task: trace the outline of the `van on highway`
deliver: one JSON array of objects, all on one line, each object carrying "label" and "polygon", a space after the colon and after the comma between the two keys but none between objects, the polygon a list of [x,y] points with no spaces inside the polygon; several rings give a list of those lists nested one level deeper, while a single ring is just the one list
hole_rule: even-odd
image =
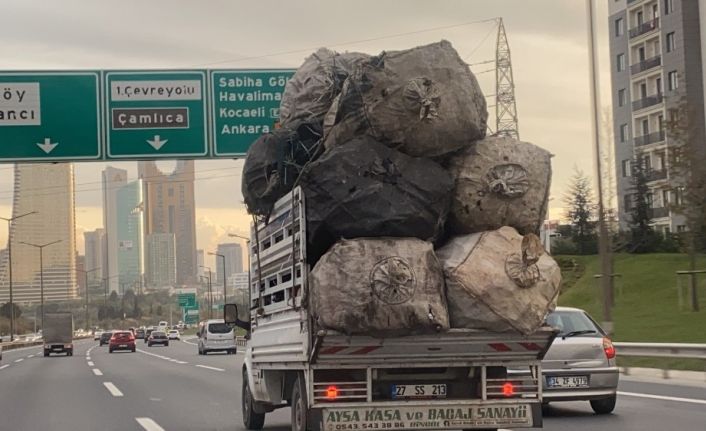
[{"label": "van on highway", "polygon": [[234,330],[232,326],[226,324],[224,319],[212,319],[201,322],[197,333],[198,341],[198,349],[199,355],[205,355],[210,352],[219,351],[224,351],[230,354],[235,354],[237,350]]}]

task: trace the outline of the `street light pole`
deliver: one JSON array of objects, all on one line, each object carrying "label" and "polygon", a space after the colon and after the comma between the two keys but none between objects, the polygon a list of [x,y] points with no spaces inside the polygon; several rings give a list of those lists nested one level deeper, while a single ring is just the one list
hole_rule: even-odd
[{"label": "street light pole", "polygon": [[14,341],[14,332],[15,334],[14,325],[14,311],[13,288],[12,262],[11,231],[11,225],[13,221],[22,217],[33,214],[37,214],[36,210],[31,212],[8,218],[0,217],[0,220],[5,220],[8,224],[8,260],[9,282],[9,292],[10,314],[10,342]]},{"label": "street light pole", "polygon": [[207,266],[200,265],[200,267],[208,270],[208,298],[209,308],[208,313],[209,319],[212,318],[212,307],[213,303],[212,290],[212,272],[210,267],[205,267]]},{"label": "street light pole", "polygon": [[88,274],[95,271],[101,268],[99,267],[88,270],[81,270],[76,267],[76,271],[84,273],[85,277],[85,328],[87,332],[89,329],[89,313],[88,309],[89,303],[89,295]]},{"label": "street light pole", "polygon": [[227,295],[226,273],[226,262],[225,255],[210,252],[207,254],[222,258],[223,262],[223,285],[224,305],[225,305],[227,301],[226,299]]},{"label": "street light pole", "polygon": [[249,309],[252,307],[252,301],[251,297],[252,291],[251,270],[250,251],[250,239],[244,236],[238,235],[239,234],[228,233],[228,236],[231,237],[240,238],[246,242],[247,269],[248,275],[247,302],[248,300],[247,309]]},{"label": "street light pole", "polygon": [[19,242],[26,245],[31,246],[39,249],[40,263],[40,296],[41,318],[41,324],[42,334],[44,334],[43,326],[44,318],[44,299],[43,276],[43,250],[44,248],[54,244],[60,243],[63,240],[57,240],[52,242],[44,244],[36,244],[24,242]]}]

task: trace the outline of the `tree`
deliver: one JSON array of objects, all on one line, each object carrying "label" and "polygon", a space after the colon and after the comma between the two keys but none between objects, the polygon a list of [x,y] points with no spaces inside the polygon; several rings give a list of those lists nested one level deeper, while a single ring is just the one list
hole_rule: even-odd
[{"label": "tree", "polygon": [[575,168],[574,176],[572,177],[568,192],[564,195],[564,201],[567,208],[566,217],[569,221],[571,226],[571,236],[576,246],[577,254],[593,254],[597,252],[597,239],[595,229],[596,225],[595,218],[596,206],[593,195],[590,179],[580,170]]},{"label": "tree", "polygon": [[[696,253],[704,248],[706,225],[706,150],[703,120],[704,116],[702,104],[694,103],[688,103],[684,97],[677,108],[669,110],[666,125],[667,136],[671,145],[670,160],[670,177],[673,188],[673,201],[669,206],[674,212],[685,216],[686,232],[680,233],[684,240],[690,259],[689,270],[696,271]],[[691,274],[691,299],[693,312],[699,310],[696,275]]]},{"label": "tree", "polygon": [[19,319],[22,313],[21,309],[16,303],[12,303],[12,309],[9,302],[4,304],[0,308],[0,316],[10,319],[12,316],[12,311],[14,308],[14,318]]},{"label": "tree", "polygon": [[651,203],[649,198],[648,173],[647,167],[642,156],[638,154],[632,163],[632,167],[633,203],[631,211],[630,232],[630,242],[627,250],[633,253],[645,253],[657,251],[660,241],[660,237],[654,230],[651,225],[652,217]]}]

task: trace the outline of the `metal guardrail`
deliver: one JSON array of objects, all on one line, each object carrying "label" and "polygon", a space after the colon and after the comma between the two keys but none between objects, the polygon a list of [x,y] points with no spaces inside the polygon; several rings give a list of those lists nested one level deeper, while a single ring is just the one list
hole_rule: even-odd
[{"label": "metal guardrail", "polygon": [[701,359],[706,360],[706,344],[678,343],[648,343],[626,342],[614,342],[618,356],[629,356],[648,357],[669,358],[696,359]]}]

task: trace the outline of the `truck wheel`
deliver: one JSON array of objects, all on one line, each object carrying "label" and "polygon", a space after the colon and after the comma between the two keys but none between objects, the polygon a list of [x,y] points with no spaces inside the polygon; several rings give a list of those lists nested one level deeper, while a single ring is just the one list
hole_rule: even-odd
[{"label": "truck wheel", "polygon": [[616,405],[617,400],[617,396],[614,395],[608,398],[599,399],[590,401],[590,405],[596,414],[608,414],[612,413]]},{"label": "truck wheel", "polygon": [[307,393],[303,375],[300,373],[297,378],[292,389],[291,404],[291,417],[292,431],[308,431],[308,410]]},{"label": "truck wheel", "polygon": [[250,392],[247,372],[244,369],[242,379],[241,403],[242,405],[242,414],[244,425],[248,430],[260,430],[263,428],[265,419],[265,413],[256,413],[254,410],[254,402]]},{"label": "truck wheel", "polygon": [[50,354],[49,351],[45,350],[44,353],[44,357],[49,357]]}]

